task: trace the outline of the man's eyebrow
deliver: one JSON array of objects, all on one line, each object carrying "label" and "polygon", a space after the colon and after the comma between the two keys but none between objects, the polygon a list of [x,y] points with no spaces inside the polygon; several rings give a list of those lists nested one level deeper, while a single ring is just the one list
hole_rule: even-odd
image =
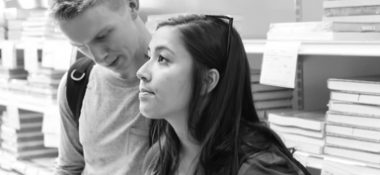
[{"label": "man's eyebrow", "polygon": [[96,34],[94,37],[94,38],[91,39],[91,41],[96,39],[99,35],[103,35],[108,33],[111,29],[111,27],[110,26],[106,26],[98,32]]},{"label": "man's eyebrow", "polygon": [[[95,36],[88,41],[91,42],[95,40],[97,40],[95,39],[99,36],[97,35],[103,34],[101,35],[108,33],[109,30],[110,32],[111,28],[112,27],[107,26],[105,27],[98,32],[97,31],[96,35],[93,35]],[[83,47],[86,45],[82,43],[79,43],[71,42],[71,46],[72,45],[76,47]]]}]

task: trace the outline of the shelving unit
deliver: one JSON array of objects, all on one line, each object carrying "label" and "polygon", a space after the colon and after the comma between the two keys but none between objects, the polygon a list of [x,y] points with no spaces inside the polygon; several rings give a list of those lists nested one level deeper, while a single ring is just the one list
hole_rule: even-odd
[{"label": "shelving unit", "polygon": [[[294,89],[299,92],[303,108],[300,110],[327,110],[327,106],[329,99],[329,91],[327,88],[327,79],[333,77],[344,77],[365,75],[376,74],[380,74],[380,41],[302,41],[299,50],[299,55],[298,60],[302,70],[301,85],[302,89]],[[308,153],[296,152],[295,156],[305,165],[312,168],[321,169],[322,167],[323,160],[331,160],[342,163],[349,164],[364,165],[366,164],[359,161],[353,161],[342,158],[338,158],[326,155],[312,156]],[[264,50],[267,40],[244,40],[243,42],[251,62],[253,62],[254,66],[260,68]],[[380,168],[380,166],[373,165],[377,168]]]},{"label": "shelving unit", "polygon": [[[299,51],[299,55],[311,55],[318,56],[322,55],[327,56],[325,55],[334,56],[363,56],[376,57],[380,56],[380,41],[302,41],[302,43]],[[252,54],[263,54],[264,50],[267,40],[256,40],[250,39],[252,40],[246,39],[248,40],[243,40],[244,45],[247,53]],[[277,41],[280,42],[282,41]]]},{"label": "shelving unit", "polygon": [[[0,90],[0,104],[6,111],[10,110],[14,111],[19,110],[26,110],[41,113],[43,117],[42,126],[42,132],[44,135],[44,143],[45,147],[56,147],[59,135],[59,114],[56,99],[48,95],[39,95],[38,93],[34,93],[32,89],[28,89],[28,85],[23,83],[17,84],[15,86],[20,88],[13,89],[8,86],[6,81],[2,81],[1,83],[5,83]],[[37,42],[9,41],[0,41],[0,50],[2,54],[1,56],[4,60],[5,56],[23,57],[23,59],[35,59],[36,63],[31,65],[41,66],[45,68],[50,66],[55,70],[57,69],[55,63],[52,63],[47,60],[42,60],[51,57],[55,57],[55,53],[51,53],[51,49],[46,47],[46,45],[66,44],[64,46],[70,43],[63,41],[41,41]],[[56,157],[50,156],[36,158],[25,160],[21,160],[17,159],[4,150],[0,150],[0,174],[25,174],[32,175],[53,174],[54,164]],[[62,69],[62,66],[70,61],[61,60],[61,65],[58,65],[58,68]],[[64,55],[67,58],[70,53],[56,57],[62,59]],[[53,152],[57,150],[48,148]],[[48,49],[48,53],[42,53]],[[48,145],[46,140],[49,140]],[[46,62],[41,64],[44,61],[48,61]]]}]

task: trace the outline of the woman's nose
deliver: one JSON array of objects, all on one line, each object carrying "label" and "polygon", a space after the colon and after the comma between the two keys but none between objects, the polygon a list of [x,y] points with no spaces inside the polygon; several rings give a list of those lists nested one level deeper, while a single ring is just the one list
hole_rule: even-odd
[{"label": "woman's nose", "polygon": [[150,81],[150,76],[148,70],[148,62],[147,62],[143,64],[139,69],[136,74],[136,76],[142,81],[146,81],[144,82]]}]

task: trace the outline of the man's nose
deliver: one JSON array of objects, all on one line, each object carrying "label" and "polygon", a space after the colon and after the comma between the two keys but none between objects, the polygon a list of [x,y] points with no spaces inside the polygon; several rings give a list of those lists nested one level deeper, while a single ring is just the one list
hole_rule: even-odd
[{"label": "man's nose", "polygon": [[105,45],[99,44],[89,44],[88,46],[88,50],[91,56],[94,58],[95,62],[100,63],[104,62],[108,54],[107,49],[107,48],[103,46]]}]

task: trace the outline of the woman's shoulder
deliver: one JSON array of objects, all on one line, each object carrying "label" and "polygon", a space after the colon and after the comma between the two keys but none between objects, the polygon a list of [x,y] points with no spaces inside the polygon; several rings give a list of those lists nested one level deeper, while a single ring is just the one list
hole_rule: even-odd
[{"label": "woman's shoulder", "polygon": [[289,158],[282,152],[275,148],[264,151],[257,152],[249,156],[247,160],[244,162],[240,168],[238,175],[249,175],[253,174],[262,175],[304,175],[303,171],[298,167],[294,161]]}]

